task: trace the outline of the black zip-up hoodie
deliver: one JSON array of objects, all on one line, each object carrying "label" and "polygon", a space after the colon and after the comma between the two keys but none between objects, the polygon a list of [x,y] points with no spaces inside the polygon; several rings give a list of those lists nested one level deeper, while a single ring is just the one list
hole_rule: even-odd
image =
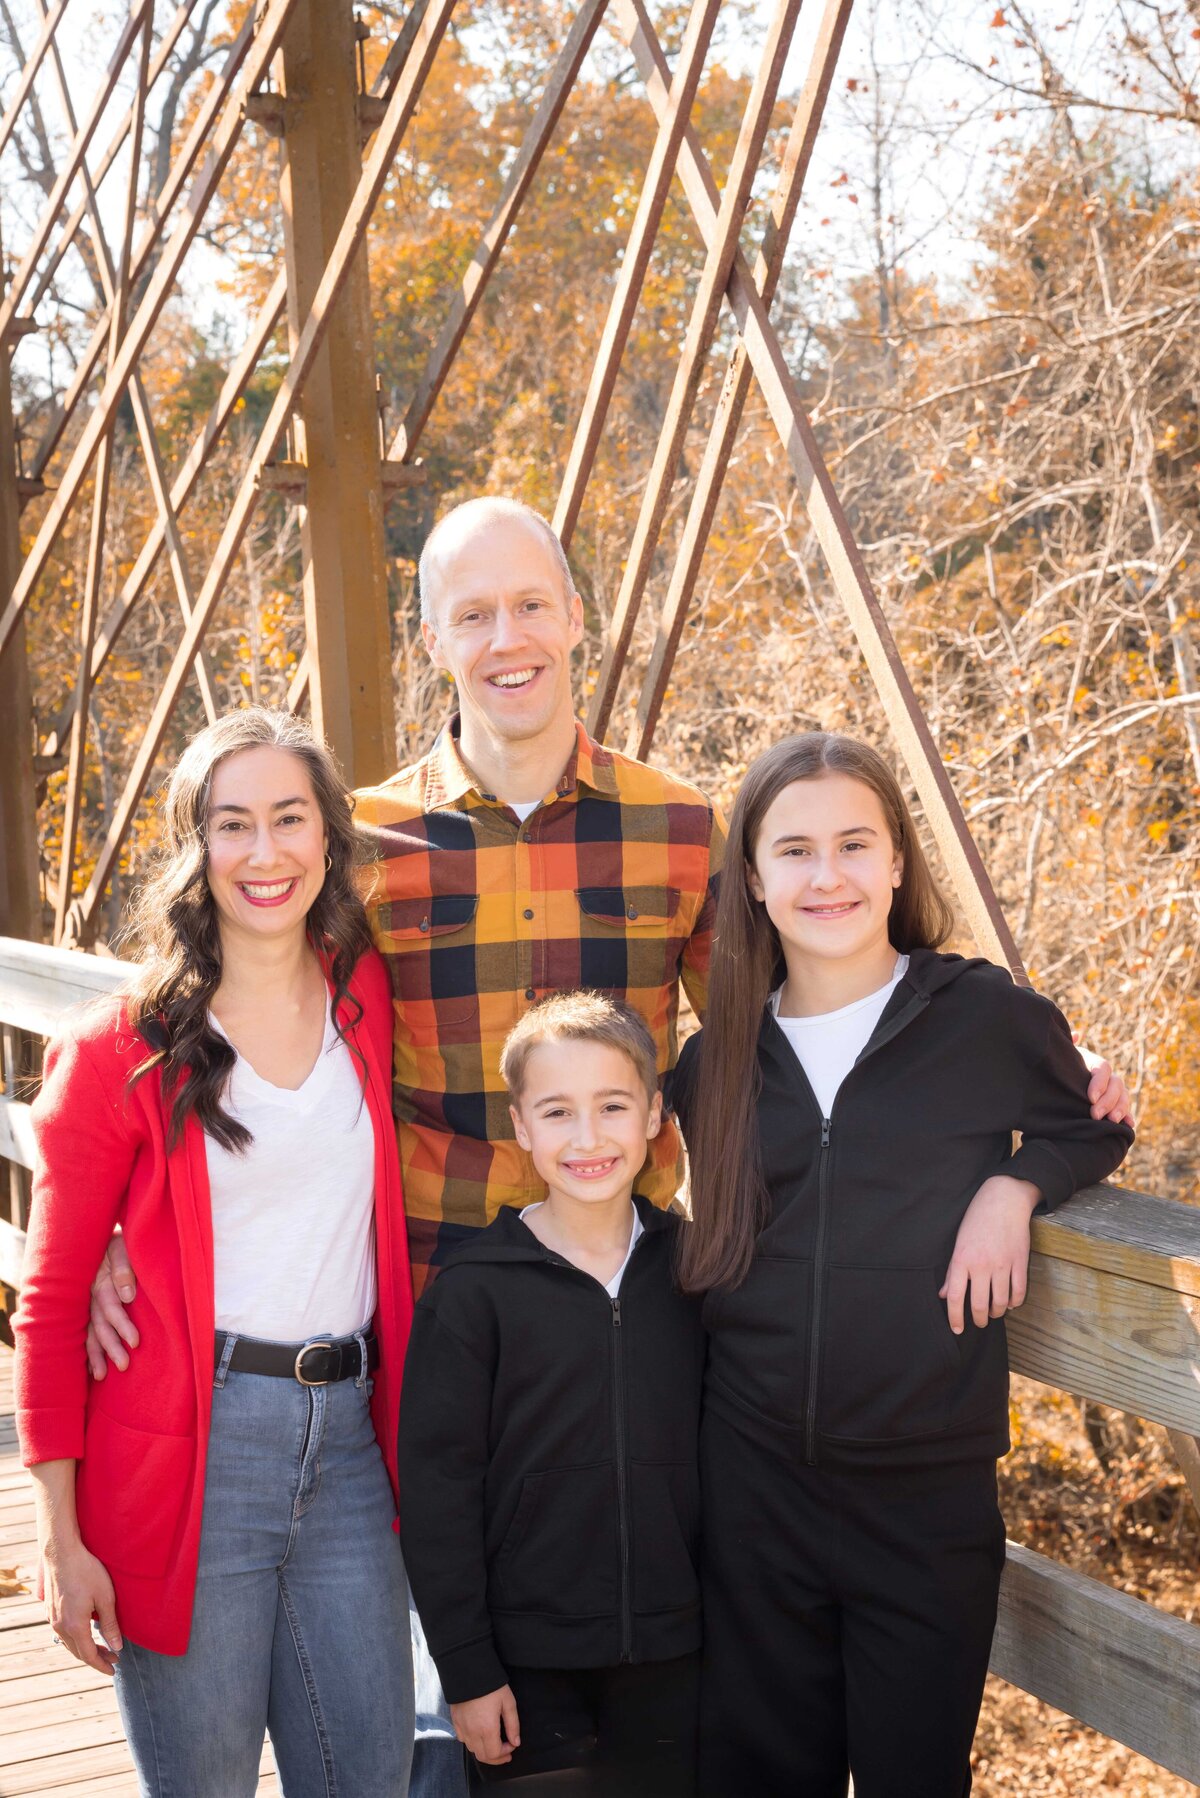
[{"label": "black zip-up hoodie", "polygon": [[410,1583],[446,1696],[453,1703],[484,1695],[506,1684],[506,1664],[574,1669],[674,1658],[700,1646],[697,1438],[705,1352],[699,1302],[676,1292],[671,1274],[678,1218],[635,1197],[643,1228],[613,1301],[597,1280],[543,1247],[511,1207],[450,1259],[416,1307],[404,1376],[399,1431],[401,1539]]},{"label": "black zip-up hoodie", "polygon": [[[810,1465],[889,1467],[1002,1455],[1009,1447],[1007,1349],[1003,1319],[954,1335],[939,1295],[965,1210],[984,1179],[1000,1171],[1036,1184],[1048,1209],[1117,1168],[1134,1137],[1129,1127],[1090,1118],[1086,1071],[1057,1007],[988,962],[917,950],[825,1119],[800,1063],[768,1006],[759,1038],[758,1124],[770,1210],[744,1283],[706,1296],[703,1315],[710,1340],[705,1402],[731,1422]],[[687,1135],[689,1102],[704,1032],[685,1043],[670,1095]],[[1022,1146],[1012,1152],[1012,1132],[1022,1131]]]}]

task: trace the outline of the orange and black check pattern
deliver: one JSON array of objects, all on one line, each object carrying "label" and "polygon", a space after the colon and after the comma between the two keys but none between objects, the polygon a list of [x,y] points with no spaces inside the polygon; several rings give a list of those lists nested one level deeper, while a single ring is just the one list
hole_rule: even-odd
[{"label": "orange and black check pattern", "polygon": [[[577,748],[556,787],[523,823],[499,800],[479,791],[459,756],[455,724],[444,728],[427,757],[385,784],[356,794],[356,819],[374,855],[363,886],[375,941],[390,969],[394,998],[394,1100],[417,1293],[448,1252],[492,1219],[502,1205],[524,1205],[544,1195],[531,1164],[515,1141],[498,1063],[504,1039],[531,1002],[551,992],[588,986],[624,999],[645,1016],[657,1044],[660,1076],[675,1064],[680,980],[697,1012],[704,1008],[722,830],[710,803],[691,785],[600,746],[577,725]],[[638,1184],[658,1204],[668,1205],[678,1186],[680,1147],[673,1122],[666,1120]]]}]

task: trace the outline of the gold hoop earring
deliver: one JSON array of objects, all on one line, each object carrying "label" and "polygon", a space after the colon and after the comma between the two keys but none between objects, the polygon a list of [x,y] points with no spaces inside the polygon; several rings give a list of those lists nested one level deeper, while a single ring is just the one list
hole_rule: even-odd
[{"label": "gold hoop earring", "polygon": [[332,859],[329,853],[325,852],[325,866],[326,872],[330,872],[332,868]]}]

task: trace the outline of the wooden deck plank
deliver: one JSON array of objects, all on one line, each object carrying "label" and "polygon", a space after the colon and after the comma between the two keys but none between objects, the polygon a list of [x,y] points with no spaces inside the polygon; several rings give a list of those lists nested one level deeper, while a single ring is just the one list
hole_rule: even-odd
[{"label": "wooden deck plank", "polygon": [[38,1723],[7,1736],[0,1736],[0,1785],[8,1785],[8,1769],[16,1765],[26,1765],[42,1759],[55,1759],[72,1751],[116,1744],[125,1746],[123,1729],[114,1702],[107,1707],[104,1715],[87,1717],[77,1722]]},{"label": "wooden deck plank", "polygon": [[3,1669],[3,1677],[0,1681],[0,1728],[4,1728],[4,1716],[10,1710],[40,1697],[56,1698],[66,1694],[108,1689],[110,1683],[105,1676],[77,1662],[66,1668],[48,1670],[34,1669],[19,1673],[11,1660]]},{"label": "wooden deck plank", "polygon": [[[63,1727],[89,1719],[110,1717],[112,1710],[112,1692],[97,1685],[53,1696],[39,1690],[26,1700],[0,1708],[0,1766],[3,1766],[3,1750],[6,1739],[34,1729]],[[19,1687],[26,1682],[16,1682]]]},{"label": "wooden deck plank", "polygon": [[7,1766],[0,1774],[0,1786],[5,1798],[28,1798],[34,1794],[48,1793],[58,1795],[65,1789],[76,1789],[90,1793],[96,1791],[98,1778],[103,1775],[121,1774],[130,1781],[133,1792],[137,1790],[127,1747],[123,1740],[117,1743],[93,1746]]}]

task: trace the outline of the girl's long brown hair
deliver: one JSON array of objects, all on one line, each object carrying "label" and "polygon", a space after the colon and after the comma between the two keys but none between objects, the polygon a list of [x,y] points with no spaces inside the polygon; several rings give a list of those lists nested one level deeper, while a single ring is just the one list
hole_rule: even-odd
[{"label": "girl's long brown hair", "polygon": [[129,1020],[151,1051],[131,1076],[131,1085],[161,1067],[164,1096],[170,1101],[169,1147],[178,1142],[188,1116],[194,1114],[204,1130],[229,1150],[242,1150],[252,1141],[249,1132],[225,1110],[222,1103],[237,1054],[209,1022],[209,1009],[223,973],[217,909],[208,884],[208,815],[214,770],[226,759],[249,748],[273,746],[297,756],[307,770],[323,823],[329,864],[322,887],[306,917],[309,939],[326,960],[335,1011],[347,994],[351,972],[371,941],[364,908],[352,881],[358,845],[351,818],[352,802],[333,756],[303,720],[259,706],[229,712],[191,740],[169,779],[162,804],[162,843],[157,867],[138,894],[120,944],[138,964],[126,1001]]},{"label": "girl's long brown hair", "polygon": [[746,1278],[767,1206],[757,1131],[756,1105],[761,1083],[757,1047],[764,1006],[782,978],[782,945],[763,903],[752,897],[747,880],[765,814],[778,795],[792,783],[840,772],[864,783],[879,797],[895,850],[902,856],[902,877],[889,913],[889,939],[898,951],[939,947],[951,933],[954,915],[933,879],[895,774],[878,752],[853,738],[814,731],[781,741],[755,760],[748,769],[733,808],[719,896],[712,968],[698,1073],[687,1106],[692,1225],[681,1234],[679,1277],[685,1292],[735,1288]]}]

